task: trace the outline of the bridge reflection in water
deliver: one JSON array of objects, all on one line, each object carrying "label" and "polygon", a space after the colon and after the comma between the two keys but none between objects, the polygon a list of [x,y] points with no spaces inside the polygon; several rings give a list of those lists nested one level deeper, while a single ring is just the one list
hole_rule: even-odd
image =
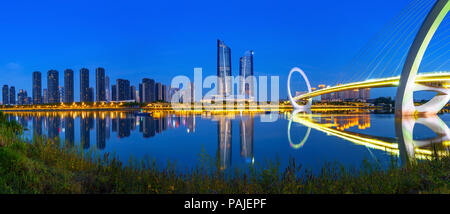
[{"label": "bridge reflection in water", "polygon": [[[450,139],[450,130],[446,124],[437,116],[425,117],[420,118],[414,117],[408,117],[398,118],[395,120],[396,138],[369,135],[345,130],[354,127],[358,127],[358,129],[364,129],[370,126],[370,114],[357,114],[353,115],[345,114],[311,114],[311,112],[305,112],[295,111],[290,114],[290,120],[288,126],[288,138],[291,145],[294,149],[300,149],[306,142],[311,130],[312,129],[361,145],[374,149],[385,151],[400,156],[403,164],[418,159],[429,159],[435,156],[449,155]],[[431,138],[418,140],[413,138],[413,132],[415,124],[421,124],[432,130],[438,136]],[[295,143],[291,137],[291,130],[292,122],[300,124],[308,128],[306,132],[305,137]]]}]

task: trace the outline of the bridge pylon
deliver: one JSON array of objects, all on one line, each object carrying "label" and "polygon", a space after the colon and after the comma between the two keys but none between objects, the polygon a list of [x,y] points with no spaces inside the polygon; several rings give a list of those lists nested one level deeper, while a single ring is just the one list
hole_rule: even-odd
[{"label": "bridge pylon", "polygon": [[[418,86],[415,82],[418,70],[425,52],[433,36],[449,10],[450,6],[449,0],[438,0],[434,5],[428,14],[421,26],[410,48],[401,74],[395,102],[395,114],[399,117],[418,114],[435,114],[443,108],[450,99],[450,91],[446,87],[434,88]],[[414,106],[413,92],[423,89],[431,89],[439,94],[428,102],[420,106]]]}]

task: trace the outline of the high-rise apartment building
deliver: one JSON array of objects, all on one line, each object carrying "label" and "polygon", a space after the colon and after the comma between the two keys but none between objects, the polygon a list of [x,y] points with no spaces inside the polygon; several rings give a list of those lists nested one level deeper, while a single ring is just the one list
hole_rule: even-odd
[{"label": "high-rise apartment building", "polygon": [[130,90],[130,84],[129,80],[119,79],[116,80],[117,94],[117,99],[118,101],[122,101],[129,100]]},{"label": "high-rise apartment building", "polygon": [[89,70],[85,68],[81,68],[83,69],[80,69],[80,102],[88,102],[89,98]]},{"label": "high-rise apartment building", "polygon": [[102,101],[106,101],[106,97],[105,76],[105,69],[100,67],[96,69],[96,100],[97,102]]},{"label": "high-rise apartment building", "polygon": [[36,104],[41,104],[42,102],[42,94],[41,96],[42,91],[41,76],[41,72],[37,71],[34,71],[32,75],[32,89],[33,103]]},{"label": "high-rise apartment building", "polygon": [[48,98],[48,102],[51,103],[57,103],[60,101],[59,96],[59,89],[58,91],[59,83],[59,72],[56,70],[49,70],[47,73],[47,82]]},{"label": "high-rise apartment building", "polygon": [[71,103],[74,102],[74,81],[73,70],[69,69],[65,69],[67,70],[64,70],[64,91],[63,98],[64,96],[63,102],[67,103]]},{"label": "high-rise apartment building", "polygon": [[154,93],[155,89],[155,81],[152,79],[145,78],[142,80],[143,102],[145,103],[154,102],[156,99],[156,97]]},{"label": "high-rise apartment building", "polygon": [[9,104],[9,89],[8,85],[3,85],[2,90],[2,104],[5,105]]},{"label": "high-rise apartment building", "polygon": [[11,86],[9,92],[9,104],[11,105],[15,105],[16,103],[16,98],[15,87],[13,86]]}]

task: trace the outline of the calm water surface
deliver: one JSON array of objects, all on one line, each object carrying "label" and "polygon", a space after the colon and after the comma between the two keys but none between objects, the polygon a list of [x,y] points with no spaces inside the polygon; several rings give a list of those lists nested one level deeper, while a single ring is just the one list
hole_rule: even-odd
[{"label": "calm water surface", "polygon": [[[147,158],[154,159],[163,167],[168,161],[176,161],[177,166],[182,168],[191,168],[200,163],[199,156],[203,149],[212,156],[219,155],[221,169],[247,168],[251,165],[266,166],[267,162],[278,160],[282,168],[288,164],[289,158],[293,158],[307,168],[317,170],[327,162],[336,161],[345,165],[358,167],[365,160],[387,167],[391,159],[391,154],[408,156],[408,146],[398,146],[399,132],[403,134],[405,128],[396,130],[394,114],[352,113],[299,113],[283,112],[271,115],[263,114],[229,114],[213,115],[207,114],[199,115],[162,112],[153,112],[153,116],[137,116],[132,112],[62,112],[58,113],[9,113],[10,120],[16,120],[29,129],[24,135],[31,140],[34,135],[46,135],[51,138],[59,137],[62,142],[82,147],[84,150],[95,149],[100,152],[116,153],[122,161],[126,161],[131,157],[139,159]],[[442,141],[442,132],[430,128],[429,123],[419,122],[413,128],[414,147],[422,150],[415,155],[433,151],[427,143],[420,144],[416,142]],[[442,114],[430,121],[443,121],[439,126],[444,129],[450,121],[450,114]],[[270,119],[274,122],[262,122],[262,117]]]}]

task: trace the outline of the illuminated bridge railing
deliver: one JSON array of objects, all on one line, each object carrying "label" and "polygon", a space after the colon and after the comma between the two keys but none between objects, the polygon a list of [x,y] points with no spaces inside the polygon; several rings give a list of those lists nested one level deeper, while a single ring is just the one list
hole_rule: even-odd
[{"label": "illuminated bridge railing", "polygon": [[[364,81],[358,82],[349,83],[326,88],[314,91],[310,93],[307,93],[294,97],[295,100],[307,99],[325,94],[342,91],[352,90],[356,89],[373,88],[396,87],[399,85],[400,76],[396,76],[394,77],[383,78],[377,79],[372,79]],[[450,72],[443,72],[441,73],[429,73],[419,74],[416,79],[415,83],[422,83],[445,82],[450,82]]]}]

